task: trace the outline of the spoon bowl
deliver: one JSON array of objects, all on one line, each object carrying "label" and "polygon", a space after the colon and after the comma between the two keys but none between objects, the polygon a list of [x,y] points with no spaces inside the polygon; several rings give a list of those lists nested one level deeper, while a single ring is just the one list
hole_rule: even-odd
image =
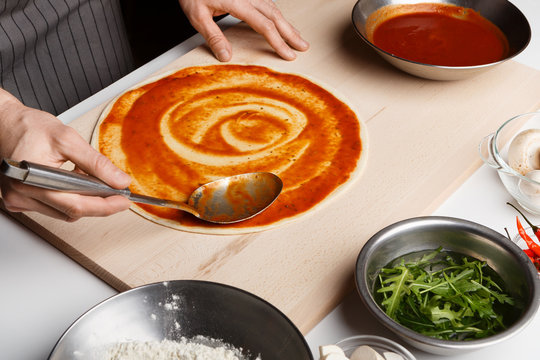
[{"label": "spoon bowl", "polygon": [[187,204],[197,210],[200,218],[210,222],[221,223],[232,223],[248,219],[258,214],[271,205],[280,193],[283,187],[282,181],[277,175],[267,172],[257,172],[237,175],[220,179],[206,184],[196,189],[191,195],[188,200]]}]

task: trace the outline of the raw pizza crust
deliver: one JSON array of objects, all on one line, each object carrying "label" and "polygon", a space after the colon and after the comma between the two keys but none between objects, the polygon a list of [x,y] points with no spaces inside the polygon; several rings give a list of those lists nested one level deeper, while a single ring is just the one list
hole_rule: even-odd
[{"label": "raw pizza crust", "polygon": [[[271,72],[298,77],[331,94],[337,102],[346,107],[353,113],[358,127],[356,135],[361,147],[359,155],[354,161],[354,169],[350,172],[347,180],[337,186],[320,201],[305,211],[265,224],[255,224],[246,226],[247,222],[227,225],[217,225],[199,221],[199,223],[184,225],[178,221],[157,215],[145,209],[138,204],[133,203],[131,210],[152,222],[172,228],[184,231],[207,234],[242,234],[267,230],[290,222],[309,213],[319,210],[337,196],[342,193],[360,177],[366,165],[367,160],[368,140],[366,126],[357,116],[341,95],[337,95],[336,90],[328,90],[328,86],[323,86],[304,75],[281,73],[263,66],[233,65],[228,64],[208,66],[192,67],[171,71],[148,79],[127,90],[114,99],[106,106],[99,119],[92,134],[91,145],[105,154],[119,167],[125,171],[131,173],[126,157],[117,139],[111,143],[103,145],[103,140],[100,146],[101,127],[103,123],[115,108],[123,114],[127,114],[131,106],[129,102],[146,92],[144,88],[176,74],[181,71],[196,69],[221,68],[229,66],[266,69]],[[186,146],[173,139],[165,142],[178,152],[191,152],[190,156],[194,156],[196,162],[212,162],[211,166],[219,168],[230,166],[234,168],[246,158],[257,157],[257,146],[261,149],[268,148],[267,144],[243,144],[240,139],[234,146],[243,147],[247,146],[251,148],[247,155],[236,155],[226,159],[206,154],[196,154]],[[186,201],[191,191],[184,192],[184,194],[169,195],[165,192],[148,193],[145,189],[145,184],[131,174],[133,181],[130,187],[132,192],[158,197]],[[269,168],[251,168],[247,171],[241,172],[269,171],[281,176],[284,183],[284,189],[276,202],[288,192],[302,187],[303,183],[297,182],[288,188],[288,179],[283,177],[290,164]],[[201,184],[238,173],[233,171],[231,174],[211,175],[207,177],[196,186],[192,186],[193,190]],[[297,128],[293,126],[289,128],[296,132],[292,134],[285,134],[289,141],[295,141],[294,136],[306,127],[306,122]],[[288,115],[297,116],[303,116],[294,107],[285,109]],[[167,117],[172,118],[174,112],[182,108],[183,104],[174,104],[174,111],[167,111]],[[173,137],[172,131],[161,125],[161,135]],[[234,88],[233,79],[228,77],[224,79],[228,88]],[[277,118],[285,116],[282,109],[270,115]],[[264,212],[251,220],[261,217],[275,205],[275,202]],[[121,127],[112,131],[117,136],[121,136]],[[320,138],[315,142],[324,141],[326,134],[320,134]],[[274,100],[262,105],[273,107]],[[161,180],[155,179],[154,188]],[[301,152],[301,147],[291,147]],[[275,104],[276,109],[284,104]],[[303,90],[297,89],[301,95]],[[270,142],[278,140],[270,138]],[[234,134],[228,134],[234,138]],[[318,144],[310,144],[316,147]],[[264,158],[264,154],[259,156]]]}]

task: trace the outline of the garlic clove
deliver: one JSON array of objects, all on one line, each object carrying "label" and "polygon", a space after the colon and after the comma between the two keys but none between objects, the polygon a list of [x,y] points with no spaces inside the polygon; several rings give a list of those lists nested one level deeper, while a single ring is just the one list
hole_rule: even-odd
[{"label": "garlic clove", "polygon": [[350,360],[385,360],[379,353],[369,346],[363,345],[355,349],[353,353],[351,355]]},{"label": "garlic clove", "polygon": [[328,354],[334,353],[342,356],[346,356],[344,352],[340,347],[336,345],[331,344],[329,345],[325,345],[319,346],[319,351],[321,360],[324,356],[330,355]]},{"label": "garlic clove", "polygon": [[524,175],[533,170],[540,170],[540,129],[529,129],[524,131],[523,131],[516,135],[509,146],[507,158],[508,160],[508,164],[516,171],[523,175]]}]

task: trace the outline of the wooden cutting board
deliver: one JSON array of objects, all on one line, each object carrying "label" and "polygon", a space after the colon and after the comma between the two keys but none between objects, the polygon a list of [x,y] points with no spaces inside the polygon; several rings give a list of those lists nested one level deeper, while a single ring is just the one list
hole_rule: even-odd
[{"label": "wooden cutting board", "polygon": [[[277,2],[283,12],[311,44],[311,49],[292,62],[280,60],[261,37],[243,23],[225,32],[234,46],[234,62],[269,66],[279,70],[304,74],[345,95],[367,125],[370,141],[367,167],[361,180],[323,209],[289,225],[269,231],[239,236],[212,236],[180,232],[154,224],[129,211],[106,218],[91,218],[68,224],[34,214],[14,214],[18,219],[69,256],[120,291],[147,283],[175,279],[199,279],[220,282],[239,287],[265,298],[287,314],[305,334],[340,302],[345,294],[353,288],[353,270],[357,254],[370,236],[385,226],[401,219],[430,214],[481,164],[477,149],[478,143],[507,119],[517,114],[537,109],[540,105],[540,72],[511,61],[476,78],[453,82],[437,82],[412,77],[391,67],[356,36],[350,21],[354,1],[297,0]],[[163,70],[195,65],[217,63],[206,47],[200,47],[180,58]],[[88,140],[104,104],[71,123]]]}]

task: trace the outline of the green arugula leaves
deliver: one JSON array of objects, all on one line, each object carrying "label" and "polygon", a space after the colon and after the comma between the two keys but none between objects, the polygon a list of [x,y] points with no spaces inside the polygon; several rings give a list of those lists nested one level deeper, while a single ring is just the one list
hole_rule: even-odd
[{"label": "green arugula leaves", "polygon": [[402,258],[381,269],[378,277],[376,300],[388,316],[405,326],[422,334],[446,340],[466,340],[482,338],[495,334],[506,327],[503,317],[504,314],[514,312],[519,308],[519,303],[503,291],[502,282],[495,273],[485,262],[451,253],[446,253],[439,249],[425,253],[419,260],[407,262]]}]

